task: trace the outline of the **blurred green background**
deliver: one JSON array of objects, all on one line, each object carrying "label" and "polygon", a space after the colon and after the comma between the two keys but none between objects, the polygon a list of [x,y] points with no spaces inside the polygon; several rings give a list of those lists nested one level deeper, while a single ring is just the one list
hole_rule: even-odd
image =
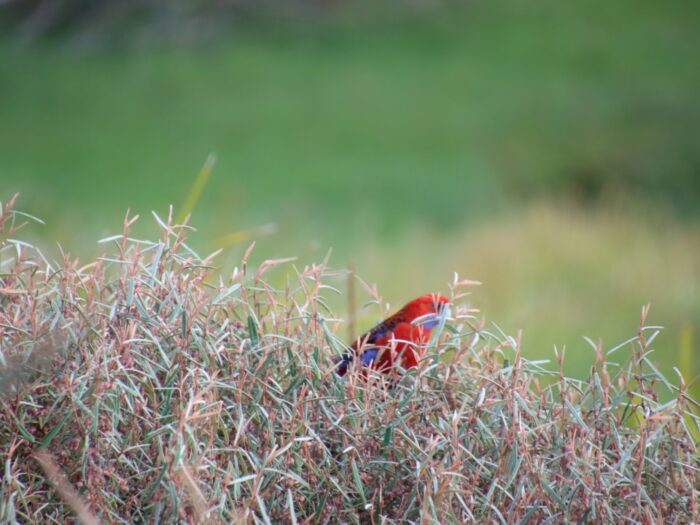
[{"label": "blurred green background", "polygon": [[[195,1],[114,3],[86,0],[79,2],[8,2],[0,8],[0,201],[20,190],[20,208],[46,219],[47,226],[33,226],[29,234],[56,254],[55,242],[85,258],[101,252],[96,239],[119,231],[125,211],[166,214],[169,203],[181,208],[206,157],[213,152],[218,160],[193,213],[194,245],[206,252],[226,245],[222,265],[233,266],[252,239],[258,240],[254,259],[298,255],[302,262],[319,261],[331,247],[334,267],[350,265],[394,306],[426,291],[446,291],[453,274],[482,281],[470,301],[509,334],[523,328],[524,353],[531,358],[553,358],[552,347],[567,345],[568,373],[585,374],[594,356],[581,336],[602,339],[608,348],[636,333],[641,305],[652,302],[650,323],[666,326],[652,357],[675,380],[672,366],[680,366],[688,380],[700,374],[700,60],[699,4],[695,2],[510,0],[454,2],[217,2]],[[150,216],[141,221],[139,235],[156,231]],[[363,309],[362,327],[370,325],[380,313]]]}]

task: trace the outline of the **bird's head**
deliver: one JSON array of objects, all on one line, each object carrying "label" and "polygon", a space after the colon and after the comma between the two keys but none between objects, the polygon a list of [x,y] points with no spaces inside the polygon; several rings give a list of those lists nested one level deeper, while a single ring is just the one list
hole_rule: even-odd
[{"label": "bird's head", "polygon": [[448,315],[450,303],[446,297],[436,293],[422,295],[421,296],[409,302],[403,309],[406,320],[415,324],[419,324],[428,330],[433,328],[439,323],[441,315]]}]

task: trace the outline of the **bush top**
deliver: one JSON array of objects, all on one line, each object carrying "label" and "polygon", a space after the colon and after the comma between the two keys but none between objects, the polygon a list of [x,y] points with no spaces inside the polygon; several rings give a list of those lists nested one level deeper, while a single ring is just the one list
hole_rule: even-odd
[{"label": "bush top", "polygon": [[[64,522],[78,515],[82,521],[132,522],[379,523],[586,523],[698,523],[698,420],[682,378],[665,379],[648,358],[659,329],[648,325],[645,307],[637,335],[610,351],[593,344],[596,358],[587,381],[566,378],[561,371],[565,353],[555,353],[559,370],[523,358],[518,339],[488,327],[464,301],[469,282],[453,281],[448,292],[456,307],[454,319],[438,327],[418,368],[391,377],[372,373],[335,376],[332,361],[348,348],[336,334],[342,323],[327,307],[323,296],[340,274],[322,264],[295,270],[296,279],[282,289],[265,280],[266,271],[282,261],[264,262],[254,273],[246,260],[227,280],[213,266],[213,256],[199,257],[185,242],[186,227],[159,218],[163,236],[154,242],[130,238],[132,219],[126,218],[123,233],[106,240],[107,254],[85,265],[67,257],[57,263],[47,261],[39,250],[14,237],[21,217],[9,202],[0,219],[0,448],[5,461],[0,487],[0,520],[7,522]],[[658,402],[659,388],[673,392],[671,402]]]}]

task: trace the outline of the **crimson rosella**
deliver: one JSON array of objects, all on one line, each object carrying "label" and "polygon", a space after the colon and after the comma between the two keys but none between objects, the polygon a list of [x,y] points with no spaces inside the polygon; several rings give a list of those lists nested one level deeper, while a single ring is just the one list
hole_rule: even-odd
[{"label": "crimson rosella", "polygon": [[355,359],[359,358],[363,366],[386,373],[391,372],[396,362],[404,369],[416,367],[421,354],[430,337],[431,331],[439,322],[440,316],[449,304],[449,300],[438,294],[426,294],[411,301],[396,313],[383,321],[356,340],[351,346],[351,352],[342,356],[336,363],[336,373],[341,376],[345,375]]}]

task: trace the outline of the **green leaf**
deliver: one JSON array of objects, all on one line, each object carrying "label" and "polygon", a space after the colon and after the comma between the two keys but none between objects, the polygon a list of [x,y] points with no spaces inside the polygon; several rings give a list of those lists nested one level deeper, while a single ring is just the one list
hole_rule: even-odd
[{"label": "green leaf", "polygon": [[47,434],[44,437],[39,444],[39,448],[44,448],[48,446],[53,439],[60,431],[68,420],[72,415],[71,411],[67,411],[67,412],[60,422]]},{"label": "green leaf", "polygon": [[163,463],[159,474],[153,484],[151,484],[145,492],[142,501],[146,505],[150,504],[151,498],[160,484],[162,480],[167,469],[167,463]]},{"label": "green leaf", "polygon": [[383,447],[386,447],[391,443],[393,431],[393,427],[391,425],[387,426],[385,430],[383,439],[382,444]]},{"label": "green leaf", "polygon": [[354,482],[359,493],[365,506],[367,503],[364,488],[357,465],[354,459],[351,462],[351,468]]},{"label": "green leaf", "polygon": [[256,347],[259,343],[259,338],[254,319],[250,316],[248,316],[247,321],[249,336],[253,347]]}]

